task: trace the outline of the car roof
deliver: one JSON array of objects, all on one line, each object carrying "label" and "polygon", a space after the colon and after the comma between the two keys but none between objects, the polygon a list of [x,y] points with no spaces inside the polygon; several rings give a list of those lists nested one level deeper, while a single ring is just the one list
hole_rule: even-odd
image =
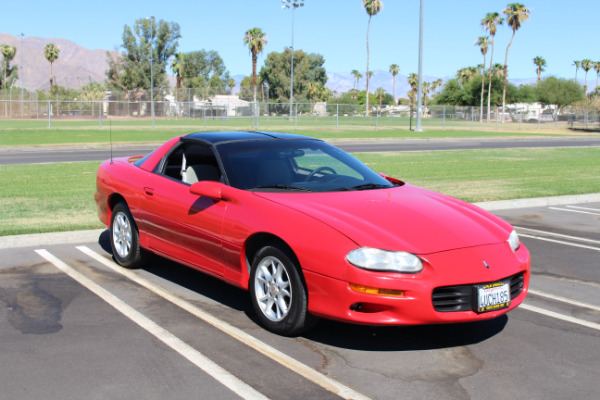
[{"label": "car roof", "polygon": [[239,141],[269,140],[298,139],[319,140],[314,138],[306,136],[295,134],[272,132],[246,131],[217,131],[215,132],[202,132],[192,133],[181,137],[182,140],[192,140],[205,142],[213,144],[217,144],[226,142]]}]

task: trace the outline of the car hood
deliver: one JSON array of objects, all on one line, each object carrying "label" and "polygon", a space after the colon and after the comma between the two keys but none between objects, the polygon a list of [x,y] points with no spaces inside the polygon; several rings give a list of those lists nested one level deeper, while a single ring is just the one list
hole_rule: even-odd
[{"label": "car hood", "polygon": [[477,207],[457,199],[407,184],[400,187],[386,189],[325,193],[276,193],[254,192],[259,196],[315,218],[330,226],[346,236],[360,246],[406,251],[416,254],[427,254],[455,249],[503,242],[507,240],[512,228],[508,223]]}]

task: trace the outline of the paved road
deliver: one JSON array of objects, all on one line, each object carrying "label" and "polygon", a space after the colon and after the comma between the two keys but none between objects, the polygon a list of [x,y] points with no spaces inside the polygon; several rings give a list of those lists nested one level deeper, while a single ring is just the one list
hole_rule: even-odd
[{"label": "paved road", "polygon": [[[331,143],[351,153],[364,152],[407,151],[444,150],[487,149],[516,148],[561,147],[600,147],[600,137],[568,137],[519,138],[459,139],[438,139],[432,140],[418,139],[372,140],[332,140]],[[0,149],[0,164],[22,164],[79,161],[98,161],[110,158],[111,151],[109,147],[97,148],[65,147],[49,148],[32,148]],[[113,150],[113,157],[145,154],[156,148],[158,144],[140,145],[115,146]]]},{"label": "paved road", "polygon": [[45,399],[50,398],[206,398],[217,399],[246,398],[299,399],[368,398],[510,399],[523,398],[581,399],[597,397],[600,372],[600,274],[598,259],[600,248],[600,202],[494,211],[514,224],[533,257],[531,289],[526,302],[506,316],[484,323],[413,327],[366,327],[323,321],[314,332],[298,338],[283,338],[265,331],[256,324],[247,293],[185,267],[155,257],[146,269],[127,271],[115,266],[111,259],[106,231],[95,232],[94,240],[88,241],[82,233],[80,244],[39,243],[25,247],[0,250],[0,300],[5,306],[0,315],[0,383],[3,398]]}]

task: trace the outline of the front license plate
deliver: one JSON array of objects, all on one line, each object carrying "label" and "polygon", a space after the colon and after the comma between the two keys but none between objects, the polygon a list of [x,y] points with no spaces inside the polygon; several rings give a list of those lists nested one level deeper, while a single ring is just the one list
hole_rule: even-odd
[{"label": "front license plate", "polygon": [[496,282],[489,284],[481,285],[477,286],[478,298],[478,302],[477,313],[483,313],[503,309],[510,306],[510,288],[508,282]]}]

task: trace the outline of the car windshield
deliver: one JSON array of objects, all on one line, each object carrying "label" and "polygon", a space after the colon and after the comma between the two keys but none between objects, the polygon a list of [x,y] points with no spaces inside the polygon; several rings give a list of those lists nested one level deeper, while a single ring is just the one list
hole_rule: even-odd
[{"label": "car windshield", "polygon": [[321,192],[359,190],[367,190],[393,187],[394,185],[349,154],[322,141],[306,139],[285,139],[281,140],[262,140],[224,143],[216,145],[230,185],[240,189],[262,191],[288,191]]}]

